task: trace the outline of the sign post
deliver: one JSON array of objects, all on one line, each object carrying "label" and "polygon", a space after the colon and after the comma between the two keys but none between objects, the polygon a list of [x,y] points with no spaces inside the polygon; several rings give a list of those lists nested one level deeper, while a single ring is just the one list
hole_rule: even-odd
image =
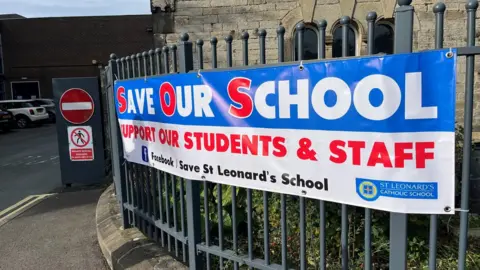
[{"label": "sign post", "polygon": [[103,138],[103,127],[100,106],[100,91],[97,77],[88,77],[86,78],[57,78],[53,79],[53,85],[54,99],[57,106],[57,113],[63,117],[57,117],[57,135],[59,147],[59,154],[61,169],[62,183],[68,187],[74,184],[84,185],[101,183],[105,181],[104,143]]}]

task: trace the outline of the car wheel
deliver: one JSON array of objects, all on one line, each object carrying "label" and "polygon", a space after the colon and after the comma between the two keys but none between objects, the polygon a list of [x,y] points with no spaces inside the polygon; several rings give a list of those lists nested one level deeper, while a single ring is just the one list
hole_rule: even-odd
[{"label": "car wheel", "polygon": [[23,116],[19,116],[18,118],[17,116],[16,123],[18,128],[22,129],[27,127],[29,123],[29,121],[27,117]]}]

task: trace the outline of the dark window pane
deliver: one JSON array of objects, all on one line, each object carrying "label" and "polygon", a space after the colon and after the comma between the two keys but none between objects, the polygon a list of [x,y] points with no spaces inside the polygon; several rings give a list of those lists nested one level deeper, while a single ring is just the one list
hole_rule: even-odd
[{"label": "dark window pane", "polygon": [[386,24],[377,24],[375,28],[375,42],[374,53],[380,53],[393,54],[394,32],[391,26]]},{"label": "dark window pane", "polygon": [[[303,60],[317,59],[318,57],[318,36],[316,31],[310,28],[306,28],[304,33],[303,54]],[[295,36],[294,57],[296,62],[298,59],[298,34],[296,31]]]},{"label": "dark window pane", "polygon": [[2,82],[0,78],[0,100],[6,99],[5,98],[5,85],[3,81]]},{"label": "dark window pane", "polygon": [[19,101],[19,108],[26,108],[37,107],[34,105],[30,102],[22,102],[20,103]]},{"label": "dark window pane", "polygon": [[[4,73],[3,68],[3,50],[2,41],[2,37],[0,34],[0,74],[3,74]],[[2,94],[0,90],[0,99],[2,96]]]},{"label": "dark window pane", "polygon": [[[333,34],[332,56],[333,57],[342,57],[342,26],[336,28]],[[347,46],[348,52],[347,56],[355,56],[356,54],[356,38],[355,33],[352,27],[349,27],[348,31],[348,35]]]},{"label": "dark window pane", "polygon": [[41,101],[35,100],[30,102],[29,103],[36,107],[42,107],[40,106],[44,105]]}]

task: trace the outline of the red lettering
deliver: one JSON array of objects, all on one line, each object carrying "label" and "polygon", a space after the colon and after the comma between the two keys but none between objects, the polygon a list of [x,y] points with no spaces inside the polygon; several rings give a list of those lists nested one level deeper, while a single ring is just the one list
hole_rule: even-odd
[{"label": "red lettering", "polygon": [[140,126],[129,124],[121,124],[121,128],[122,136],[126,138],[132,138],[132,137],[136,139],[139,138],[142,140],[148,141],[155,142],[155,129],[154,127],[144,126]]},{"label": "red lettering", "polygon": [[[239,154],[255,156],[261,155],[268,156],[272,154],[277,157],[284,157],[287,153],[287,149],[285,145],[285,138],[281,137],[273,137],[265,135],[233,134],[226,135],[222,133],[193,132],[186,132],[184,135],[184,142],[185,140],[184,148],[190,150],[195,148],[197,150],[206,150],[212,152],[216,152],[220,153],[225,152],[229,152],[233,154]],[[272,149],[272,153],[270,153],[270,149]]]},{"label": "red lettering", "polygon": [[145,127],[141,126],[140,125],[139,132],[140,137],[143,141],[145,138]]},{"label": "red lettering", "polygon": [[174,130],[170,130],[160,129],[159,132],[159,142],[162,144],[166,144],[173,147],[179,147],[179,143],[178,140],[179,138],[178,131]]},{"label": "red lettering", "polygon": [[403,142],[405,143],[398,142],[400,143],[395,143],[395,161],[394,159],[395,168],[404,168],[405,166],[405,160],[412,160],[413,158],[413,154],[411,153],[406,153],[405,150],[413,149],[413,143],[409,142]]},{"label": "red lettering", "polygon": [[136,139],[138,135],[139,131],[138,125],[137,127],[135,124],[134,129],[134,138]]},{"label": "red lettering", "polygon": [[118,109],[120,114],[122,114],[126,112],[127,108],[127,101],[125,97],[125,88],[122,86],[120,86],[117,90],[117,95],[116,95],[118,103]]},{"label": "red lettering", "polygon": [[365,142],[363,141],[348,141],[348,147],[352,149],[352,164],[355,165],[361,165],[361,149],[365,148]]},{"label": "red lettering", "polygon": [[174,147],[179,148],[179,144],[178,139],[179,141],[179,136],[178,131],[174,130],[170,131],[173,133],[171,133],[172,139],[171,146]]},{"label": "red lettering", "polygon": [[390,159],[388,151],[384,143],[385,142],[375,142],[372,148],[372,150],[368,161],[367,166],[375,167],[376,165],[380,163],[381,165],[382,163],[385,168],[392,168],[392,163]]},{"label": "red lettering", "polygon": [[121,124],[121,128],[123,137],[127,138],[128,136],[128,125],[124,124]]},{"label": "red lettering", "polygon": [[253,135],[251,139],[248,135],[242,135],[242,153],[245,154],[250,154],[255,156],[258,155],[258,135]]},{"label": "red lettering", "polygon": [[164,129],[160,129],[159,132],[159,140],[161,144],[165,144],[167,141],[167,137],[166,133]]},{"label": "red lettering", "polygon": [[287,150],[284,144],[285,142],[285,138],[281,137],[274,137],[273,140],[273,146],[274,148],[273,155],[277,157],[285,157],[287,153]]},{"label": "red lettering", "polygon": [[235,154],[240,154],[241,152],[240,145],[241,147],[240,139],[240,135],[238,134],[232,134],[230,135],[231,143],[231,152]]},{"label": "red lettering", "polygon": [[[165,115],[170,117],[171,116],[175,113],[176,105],[176,101],[175,92],[173,86],[168,82],[164,82],[160,87],[159,92],[161,107],[162,110]],[[169,99],[169,103],[167,105],[166,98],[167,94]]]},{"label": "red lettering", "polygon": [[425,168],[426,164],[426,160],[433,160],[434,158],[434,153],[432,152],[426,152],[427,149],[434,149],[435,147],[435,143],[433,142],[418,142],[415,144],[416,158],[416,168]]},{"label": "red lettering", "polygon": [[145,130],[145,137],[147,141],[152,141],[151,138],[151,131],[150,127],[146,127]]},{"label": "red lettering", "polygon": [[185,143],[184,145],[185,149],[188,149],[189,150],[193,148],[193,142],[191,138],[192,134],[191,132],[185,132],[184,135],[184,139]]},{"label": "red lettering", "polygon": [[133,125],[129,125],[128,136],[130,139],[131,137],[134,132],[134,126]]},{"label": "red lettering", "polygon": [[196,141],[196,149],[198,150],[202,150],[201,140],[203,135],[202,133],[198,132],[194,132],[193,135],[195,137]]},{"label": "red lettering", "polygon": [[339,164],[343,163],[346,161],[347,157],[347,155],[343,148],[344,148],[346,144],[344,141],[339,140],[335,140],[330,143],[330,150],[331,154],[329,159],[333,162]]},{"label": "red lettering", "polygon": [[150,141],[155,142],[155,129],[154,127],[150,127],[149,131],[150,130],[149,134],[150,132],[149,139]]},{"label": "red lettering", "polygon": [[214,151],[215,149],[215,134],[213,133],[204,133],[204,137],[203,135],[204,140],[204,144],[205,150],[210,151]]},{"label": "red lettering", "polygon": [[241,77],[237,77],[232,79],[229,83],[227,87],[228,94],[231,100],[236,103],[240,105],[240,108],[230,104],[229,114],[235,117],[240,118],[244,118],[248,117],[252,114],[253,110],[253,101],[251,97],[246,93],[239,90],[244,89],[249,91],[251,86],[251,79]]},{"label": "red lettering", "polygon": [[262,143],[262,155],[264,156],[268,156],[269,154],[269,146],[272,139],[271,136],[267,136],[263,135],[259,138]]},{"label": "red lettering", "polygon": [[216,134],[216,144],[217,152],[226,152],[229,148],[229,141],[228,137],[224,134]]}]

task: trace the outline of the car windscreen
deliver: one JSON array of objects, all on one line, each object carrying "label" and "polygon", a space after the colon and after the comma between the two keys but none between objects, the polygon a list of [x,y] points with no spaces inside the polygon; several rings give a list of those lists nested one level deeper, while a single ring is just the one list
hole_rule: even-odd
[{"label": "car windscreen", "polygon": [[32,107],[36,107],[40,106],[38,104],[34,104],[34,101],[30,102],[22,102],[18,105],[20,105],[19,107],[27,108]]},{"label": "car windscreen", "polygon": [[52,101],[46,100],[35,100],[35,102],[37,102],[41,105],[46,105],[50,106],[55,105]]},{"label": "car windscreen", "polygon": [[45,104],[38,100],[34,100],[36,101],[25,102],[30,104],[33,105],[35,107],[40,107]]}]

